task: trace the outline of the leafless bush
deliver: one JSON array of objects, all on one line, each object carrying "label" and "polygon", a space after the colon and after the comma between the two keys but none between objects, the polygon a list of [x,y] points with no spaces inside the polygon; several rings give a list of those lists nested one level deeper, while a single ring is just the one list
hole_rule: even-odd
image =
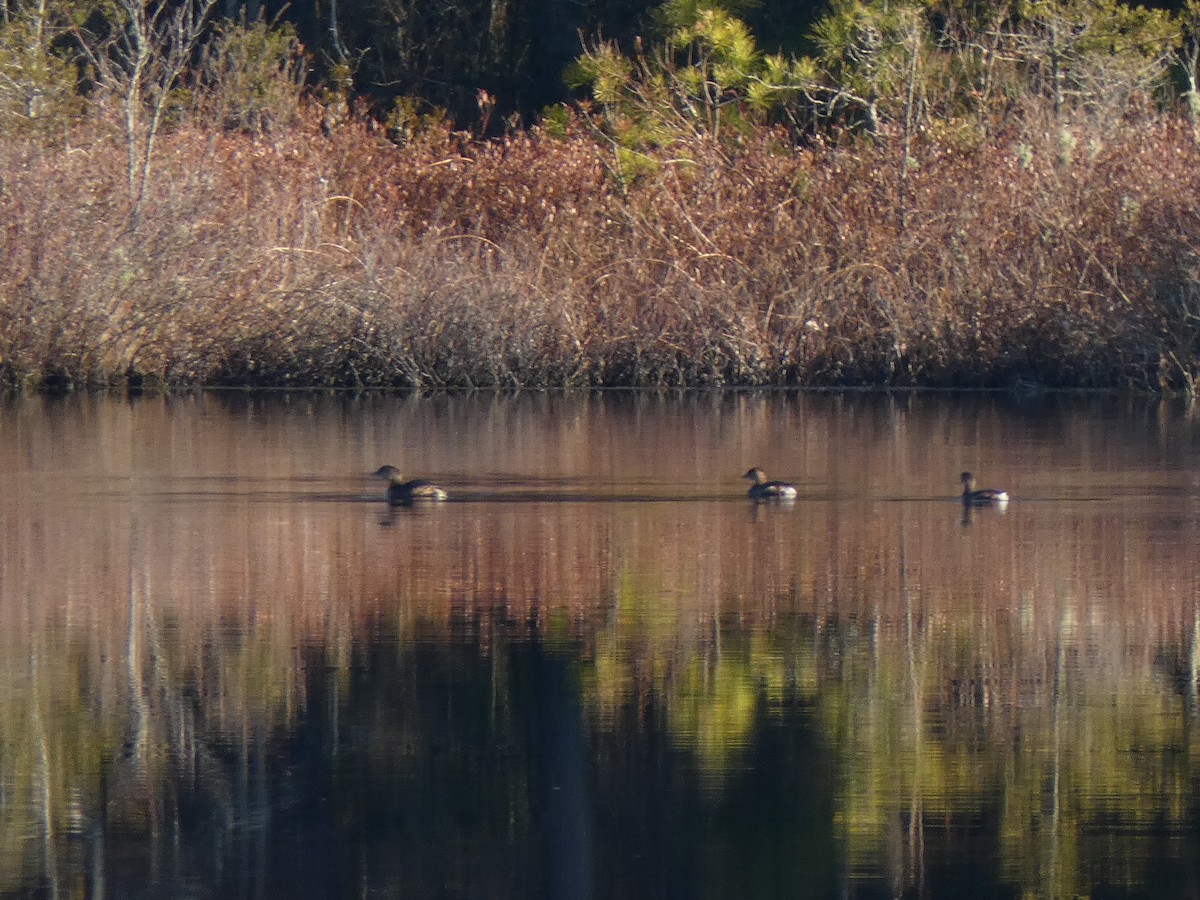
[{"label": "leafless bush", "polygon": [[482,145],[434,128],[399,150],[361,121],[322,136],[317,109],[299,112],[301,125],[264,136],[182,125],[162,133],[139,217],[132,221],[121,138],[77,135],[72,149],[51,151],[0,137],[1,231],[0,370],[10,383],[310,384],[413,387],[740,384],[827,384],[1004,385],[1018,379],[1057,384],[1189,390],[1200,368],[1196,234],[1200,234],[1200,160],[1189,130],[1165,120],[1112,129],[1032,123],[963,148],[922,138],[914,147],[903,228],[898,221],[894,155],[877,141],[786,151],[768,130],[746,138],[732,151],[702,140],[661,160],[658,170],[623,192],[606,173],[598,147],[578,132],[555,138],[537,131]]}]

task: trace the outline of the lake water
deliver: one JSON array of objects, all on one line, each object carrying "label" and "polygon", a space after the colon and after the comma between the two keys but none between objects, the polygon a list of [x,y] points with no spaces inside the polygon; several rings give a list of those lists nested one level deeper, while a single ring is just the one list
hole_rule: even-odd
[{"label": "lake water", "polygon": [[[0,895],[51,897],[659,897],[1200,896],[1200,419],[1184,406],[1112,399],[725,393],[681,395],[352,397],[324,396],[22,399],[0,409]],[[444,483],[452,500],[437,507],[389,510],[369,473],[384,462]],[[739,476],[753,464],[798,485],[790,505],[751,505]],[[963,512],[957,475],[965,468],[1014,495],[1008,508]]]}]

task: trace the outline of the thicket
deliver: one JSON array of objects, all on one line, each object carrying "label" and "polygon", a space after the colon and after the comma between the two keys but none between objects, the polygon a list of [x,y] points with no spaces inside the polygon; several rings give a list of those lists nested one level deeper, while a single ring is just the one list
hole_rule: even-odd
[{"label": "thicket", "polygon": [[1200,364],[1200,161],[1192,119],[1197,47],[1188,18],[1083,0],[990,10],[841,0],[815,28],[813,57],[763,55],[748,28],[724,8],[677,2],[661,9],[662,39],[625,54],[614,44],[590,43],[571,76],[593,99],[493,140],[481,139],[492,98],[482,91],[477,133],[459,131],[414,103],[382,121],[357,111],[342,82],[306,86],[307,56],[291,27],[258,21],[212,23],[206,2],[173,6],[118,0],[104,12],[69,16],[45,6],[21,8],[0,29],[0,377],[12,384],[304,384],[402,387],[754,384],[1071,385],[1193,391]]}]

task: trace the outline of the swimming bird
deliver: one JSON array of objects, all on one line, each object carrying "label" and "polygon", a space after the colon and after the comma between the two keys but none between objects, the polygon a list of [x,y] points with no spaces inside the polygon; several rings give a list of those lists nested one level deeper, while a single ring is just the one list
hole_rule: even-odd
[{"label": "swimming bird", "polygon": [[755,467],[748,470],[742,477],[754,482],[747,493],[752,500],[793,499],[797,496],[797,489],[793,484],[774,480],[768,481],[762,469]]},{"label": "swimming bird", "polygon": [[964,472],[959,476],[963,486],[962,502],[969,506],[1002,505],[1008,504],[1009,496],[1005,490],[985,489],[975,489],[976,479],[971,472]]},{"label": "swimming bird", "polygon": [[405,481],[404,477],[396,467],[385,464],[373,473],[373,477],[381,478],[388,481],[387,498],[389,504],[406,506],[418,502],[438,502],[447,500],[447,492],[439,486],[427,480],[417,479]]}]

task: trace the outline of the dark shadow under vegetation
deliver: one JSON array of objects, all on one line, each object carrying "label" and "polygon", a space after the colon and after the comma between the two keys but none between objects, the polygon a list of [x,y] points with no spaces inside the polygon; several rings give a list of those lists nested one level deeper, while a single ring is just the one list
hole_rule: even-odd
[{"label": "dark shadow under vegetation", "polygon": [[[440,388],[744,385],[1067,386],[1191,392],[1200,366],[1200,158],[1192,126],[1156,109],[1113,116],[1051,114],[1046,102],[951,132],[930,119],[870,118],[874,132],[797,133],[747,116],[716,134],[725,107],[714,107],[709,127],[675,127],[669,137],[622,141],[615,107],[559,111],[544,124],[484,142],[437,123],[396,135],[339,103],[307,101],[290,88],[272,102],[287,113],[256,113],[256,127],[229,127],[231,103],[197,91],[196,112],[167,103],[160,123],[126,115],[136,92],[129,84],[53,130],[0,128],[0,379],[21,387],[242,385]],[[294,47],[286,45],[280,78],[295,86]]]}]

